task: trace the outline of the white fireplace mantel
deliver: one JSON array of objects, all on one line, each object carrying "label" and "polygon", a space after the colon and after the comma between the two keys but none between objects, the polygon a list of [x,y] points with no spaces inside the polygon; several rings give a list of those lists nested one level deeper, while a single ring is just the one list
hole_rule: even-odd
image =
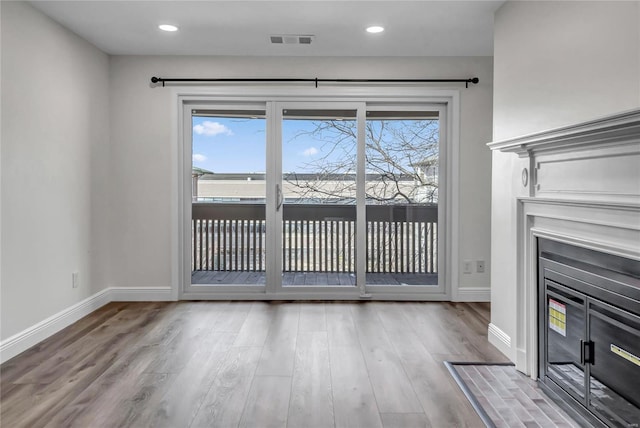
[{"label": "white fireplace mantel", "polygon": [[523,168],[521,186],[526,189],[520,192],[529,196],[515,198],[517,222],[516,246],[517,250],[516,313],[515,337],[510,337],[510,345],[514,351],[516,368],[537,379],[537,238],[545,238],[640,261],[640,109],[592,121],[489,144],[490,149],[513,153],[529,158],[529,168]]},{"label": "white fireplace mantel", "polygon": [[636,143],[640,134],[640,110],[632,110],[598,119],[527,135],[500,141],[494,142],[488,144],[491,150],[517,153],[519,157],[527,157],[533,155],[568,152],[588,148],[605,147],[620,144],[627,144],[633,142],[634,135]]}]

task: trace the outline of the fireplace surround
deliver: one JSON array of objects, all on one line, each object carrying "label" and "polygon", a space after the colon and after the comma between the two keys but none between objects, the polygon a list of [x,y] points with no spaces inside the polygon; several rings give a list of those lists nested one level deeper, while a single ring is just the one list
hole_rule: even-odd
[{"label": "fireplace surround", "polygon": [[535,379],[544,374],[539,372],[540,367],[538,339],[540,322],[545,316],[538,303],[538,242],[544,240],[635,262],[640,260],[640,110],[634,110],[591,121],[489,144],[490,149],[515,154],[520,158],[521,180],[515,187],[519,188],[513,199],[516,224],[517,280],[514,285],[515,290],[514,331],[508,336],[497,326],[490,324],[489,339],[513,359],[517,369]]}]

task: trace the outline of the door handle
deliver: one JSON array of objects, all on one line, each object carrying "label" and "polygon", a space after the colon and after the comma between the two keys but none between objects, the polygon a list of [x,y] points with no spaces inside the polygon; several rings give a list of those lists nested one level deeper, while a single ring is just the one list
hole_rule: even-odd
[{"label": "door handle", "polygon": [[276,184],[276,211],[280,211],[281,206],[282,208],[283,200],[283,194],[281,188],[279,184]]},{"label": "door handle", "polygon": [[581,350],[580,351],[580,361],[582,365],[587,363],[594,364],[594,343],[591,341],[587,341],[581,340],[580,343]]}]

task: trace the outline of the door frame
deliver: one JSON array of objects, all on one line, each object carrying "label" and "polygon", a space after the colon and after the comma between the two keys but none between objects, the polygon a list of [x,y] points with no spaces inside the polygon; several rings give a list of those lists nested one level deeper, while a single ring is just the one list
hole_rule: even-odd
[{"label": "door frame", "polygon": [[[231,86],[217,87],[187,87],[171,88],[172,114],[173,118],[171,139],[172,151],[171,167],[172,171],[171,190],[172,197],[171,212],[172,221],[171,236],[172,247],[171,280],[171,294],[174,299],[195,300],[319,300],[392,300],[439,301],[458,300],[458,271],[454,268],[459,263],[459,222],[458,217],[459,179],[460,90],[430,89],[418,86],[342,86],[338,85],[317,88],[268,86],[254,87]],[[439,229],[442,233],[444,261],[439,268],[439,282],[444,289],[430,294],[427,290],[419,292],[400,292],[397,287],[391,290],[381,288],[372,294],[363,293],[358,289],[341,292],[325,291],[295,292],[285,291],[275,294],[266,287],[264,292],[242,292],[218,289],[204,293],[185,289],[185,284],[190,283],[190,256],[191,178],[191,153],[186,153],[186,149],[191,150],[190,135],[186,136],[185,110],[196,104],[229,104],[266,103],[267,115],[275,114],[276,102],[340,103],[437,104],[446,113],[444,152],[440,154],[446,159],[441,165],[445,201],[439,215],[444,224]],[[275,199],[275,186],[267,186],[267,214]],[[278,136],[271,134],[276,131],[267,126],[267,141],[273,141]]]}]

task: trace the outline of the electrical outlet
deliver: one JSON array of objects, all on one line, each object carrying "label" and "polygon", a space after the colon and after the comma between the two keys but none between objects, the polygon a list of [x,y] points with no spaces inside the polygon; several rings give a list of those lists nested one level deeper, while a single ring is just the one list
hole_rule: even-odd
[{"label": "electrical outlet", "polygon": [[484,273],[485,271],[485,261],[483,260],[477,260],[476,263],[476,272],[479,273]]},{"label": "electrical outlet", "polygon": [[78,288],[79,284],[79,272],[73,272],[72,275],[72,288]]},{"label": "electrical outlet", "polygon": [[463,273],[466,274],[471,274],[472,272],[472,261],[468,260],[465,260],[463,264]]}]

